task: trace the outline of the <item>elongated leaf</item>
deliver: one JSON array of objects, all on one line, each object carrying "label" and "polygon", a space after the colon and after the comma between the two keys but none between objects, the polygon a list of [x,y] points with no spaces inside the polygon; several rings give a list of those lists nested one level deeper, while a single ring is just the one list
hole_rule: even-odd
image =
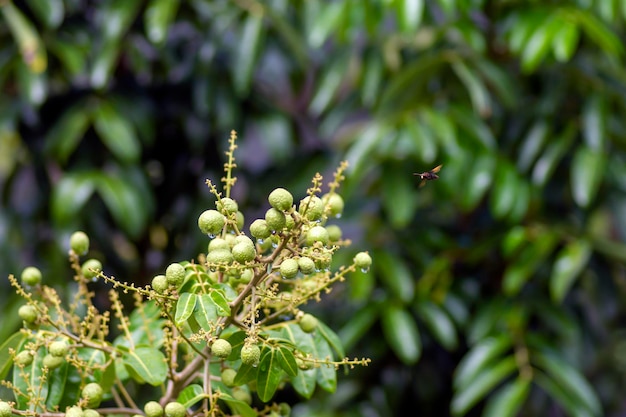
[{"label": "elongated leaf", "polygon": [[508,356],[492,366],[481,370],[474,380],[472,384],[457,389],[453,397],[451,405],[451,411],[454,416],[461,416],[468,412],[472,407],[487,395],[496,385],[500,383],[515,371],[517,366],[514,356]]},{"label": "elongated leaf", "polygon": [[495,217],[500,219],[505,217],[513,210],[517,198],[519,181],[517,176],[517,172],[512,164],[507,161],[499,161],[496,169],[493,189],[490,198],[490,207]]},{"label": "elongated leaf", "polygon": [[415,279],[403,260],[394,255],[389,252],[383,251],[378,251],[373,254],[373,258],[376,259],[375,267],[383,281],[384,285],[390,292],[396,298],[407,304],[413,299],[415,292]]},{"label": "elongated leaf", "polygon": [[92,196],[99,178],[99,174],[88,172],[83,172],[79,173],[67,174],[54,186],[52,193],[51,209],[54,220],[61,225],[67,225],[78,216],[78,213],[82,210],[88,199]]},{"label": "elongated leaf", "polygon": [[401,308],[393,305],[389,305],[384,308],[381,316],[382,322],[382,326],[385,337],[391,348],[402,361],[407,365],[416,363],[421,354],[422,348],[420,334],[414,319],[407,310]]},{"label": "elongated leaf", "polygon": [[311,112],[316,115],[322,114],[330,105],[336,96],[342,81],[346,75],[345,70],[347,63],[346,59],[342,57],[343,58],[336,58],[332,64],[327,67],[318,84],[317,90],[312,99],[309,107]]},{"label": "elongated leaf", "polygon": [[[312,336],[302,331],[298,325],[294,324],[283,327],[283,332],[286,338],[294,344],[301,352],[314,354],[315,350],[315,345]],[[292,383],[295,390],[306,399],[310,398],[313,394],[316,384],[318,370],[314,368],[306,370],[299,369],[297,376],[292,378]]]},{"label": "elongated leaf", "polygon": [[158,386],[164,382],[167,376],[168,371],[164,355],[158,350],[151,347],[139,347],[124,353],[122,357],[124,365],[130,370],[132,370],[131,375],[140,382],[145,382],[154,386]]},{"label": "elongated leaf", "polygon": [[151,42],[158,44],[162,43],[165,39],[170,25],[180,4],[180,0],[152,0],[148,6],[144,14],[144,19],[147,35]]},{"label": "elongated leaf", "polygon": [[243,385],[255,380],[256,380],[259,368],[251,365],[242,364],[238,370],[234,380],[234,385]]},{"label": "elongated leaf", "polygon": [[472,209],[479,203],[490,186],[491,186],[496,165],[496,161],[492,153],[482,153],[476,156],[472,164],[472,170],[465,176],[466,180],[461,197],[461,203],[466,210]]},{"label": "elongated leaf", "polygon": [[69,157],[74,151],[80,142],[89,125],[89,114],[85,107],[85,103],[80,103],[80,105],[69,107],[48,133],[46,141],[46,151],[51,153],[57,157],[61,163],[65,163]]},{"label": "elongated leaf", "polygon": [[349,2],[341,1],[325,4],[321,13],[317,13],[309,17],[314,19],[312,27],[308,31],[308,41],[311,47],[316,48],[321,47],[328,37],[339,28],[342,22]]},{"label": "elongated leaf", "polygon": [[341,340],[335,332],[322,322],[318,320],[317,332],[325,339],[328,344],[336,354],[337,357],[342,358],[346,355]]},{"label": "elongated leaf", "polygon": [[292,350],[284,346],[278,346],[276,354],[276,358],[277,362],[282,369],[291,377],[295,377],[298,372],[298,368],[296,360]]},{"label": "elongated leaf", "polygon": [[[48,393],[48,381],[42,380],[43,368],[43,358],[46,353],[44,347],[41,347],[35,355],[32,363],[21,370],[18,366],[13,367],[13,378],[12,383],[25,395],[16,395],[17,408],[21,410],[27,410],[29,398],[26,396],[29,391],[29,387],[37,387],[37,395],[45,401]],[[59,368],[56,369],[51,372],[55,372],[59,370]],[[61,366],[67,366],[66,362]]]},{"label": "elongated leaf", "polygon": [[176,305],[175,320],[176,325],[180,325],[184,322],[193,314],[196,304],[197,299],[197,295],[192,293],[182,293],[179,298]]},{"label": "elongated leaf", "polygon": [[190,407],[206,398],[207,396],[201,386],[197,384],[191,384],[186,387],[182,390],[178,396],[177,401],[182,404],[186,408]]},{"label": "elongated leaf", "polygon": [[433,303],[428,301],[417,302],[416,309],[421,318],[428,327],[431,333],[437,341],[444,347],[449,350],[452,350],[456,348],[458,344],[457,333],[451,318],[440,307]]},{"label": "elongated leaf", "polygon": [[49,28],[55,28],[59,26],[63,20],[65,11],[64,5],[62,0],[48,0],[44,1],[38,0],[28,0],[27,2],[29,7],[34,13],[38,19],[44,23]]},{"label": "elongated leaf", "polygon": [[[337,372],[334,365],[330,364],[322,364],[317,370],[317,384],[323,389],[329,392],[334,392],[337,384]],[[327,360],[331,361],[334,359],[331,348],[327,341],[321,336],[319,332],[314,332],[313,337],[315,348],[315,356],[323,360]]]},{"label": "elongated leaf", "polygon": [[523,248],[519,255],[507,268],[503,277],[503,289],[505,293],[510,295],[517,294],[522,288],[541,264],[554,248],[557,242],[557,237],[555,233],[550,231],[546,231],[537,239]]},{"label": "elongated leaf", "polygon": [[280,384],[283,371],[276,357],[276,350],[272,348],[263,349],[258,368],[257,379],[257,392],[261,401],[266,402],[270,401]]},{"label": "elongated leaf", "polygon": [[530,389],[530,379],[519,377],[517,379],[501,388],[488,402],[482,417],[513,417],[517,416],[520,409],[527,397]]},{"label": "elongated leaf", "polygon": [[198,323],[203,330],[211,332],[215,330],[215,321],[217,318],[217,310],[214,303],[208,294],[203,294],[198,297],[196,304],[196,307],[193,314]]},{"label": "elongated leaf", "polygon": [[559,19],[559,27],[554,34],[552,47],[554,55],[557,61],[564,62],[568,61],[574,54],[578,46],[579,34],[579,30],[575,23],[566,19]]},{"label": "elongated leaf", "polygon": [[231,315],[231,310],[228,302],[223,292],[217,289],[213,289],[213,290],[209,292],[209,296],[215,305],[216,309],[218,315],[228,317]]},{"label": "elongated leaf", "polygon": [[17,351],[19,346],[27,339],[24,334],[18,331],[19,332],[14,333],[4,341],[0,347],[0,380],[4,380],[4,379],[13,365],[13,361],[12,357],[9,352],[9,349],[13,349]]},{"label": "elongated leaf", "polygon": [[491,115],[491,104],[489,94],[485,85],[480,79],[475,72],[461,61],[455,61],[452,66],[456,74],[462,82],[466,89],[471,99],[475,112],[484,117]]},{"label": "elongated leaf", "polygon": [[143,231],[146,224],[148,211],[146,207],[146,203],[141,197],[132,183],[116,176],[103,174],[99,176],[96,184],[99,193],[111,214],[118,224],[131,236],[136,237]]},{"label": "elongated leaf", "polygon": [[594,199],[598,191],[604,171],[606,158],[604,152],[595,151],[591,150],[586,147],[579,147],[574,156],[571,168],[571,179],[572,195],[576,203],[582,207],[587,207]]},{"label": "elongated leaf", "polygon": [[553,300],[560,303],[566,295],[573,284],[576,278],[587,264],[591,254],[592,248],[589,242],[582,239],[580,239],[570,243],[561,250],[557,255],[556,260],[553,266],[552,274],[550,280],[550,289]]},{"label": "elongated leaf", "polygon": [[138,160],[140,153],[140,146],[139,141],[135,133],[134,128],[127,118],[123,117],[111,103],[103,102],[98,107],[94,113],[94,127],[100,138],[107,148],[119,159],[125,162],[132,163]]},{"label": "elongated leaf", "polygon": [[454,385],[455,389],[464,389],[473,383],[483,370],[490,368],[497,359],[511,348],[513,343],[509,335],[504,334],[493,337],[489,337],[482,340],[471,349],[463,358],[455,370]]},{"label": "elongated leaf", "polygon": [[224,401],[228,406],[234,414],[240,415],[242,417],[257,417],[259,414],[246,403],[240,400],[234,398],[228,394],[224,393],[220,393],[220,400]]},{"label": "elongated leaf", "polygon": [[414,191],[415,187],[415,178],[407,175],[403,171],[389,167],[383,174],[386,179],[386,185],[383,189],[383,203],[390,222],[392,227],[400,230],[408,225],[414,216],[417,205],[417,197]]},{"label": "elongated leaf", "polygon": [[596,94],[591,96],[585,103],[582,114],[582,131],[583,137],[588,147],[592,150],[598,152],[602,152],[606,149],[607,135],[606,128],[608,113],[606,102],[603,98]]},{"label": "elongated leaf", "polygon": [[570,415],[574,417],[595,417],[588,410],[581,406],[577,398],[571,397],[565,389],[552,379],[542,372],[538,370],[535,370],[533,379],[535,384],[545,391],[550,396],[552,400],[556,402]]},{"label": "elongated leaf", "polygon": [[51,408],[60,404],[64,396],[69,397],[67,402],[75,403],[78,399],[79,395],[76,382],[68,381],[68,377],[70,366],[66,363],[65,363],[50,373],[47,383],[48,387],[48,394],[46,400],[46,407]]},{"label": "elongated leaf", "polygon": [[559,384],[568,397],[578,399],[579,404],[587,409],[591,415],[596,416],[602,415],[602,410],[600,402],[592,387],[589,383],[578,370],[565,361],[552,354],[546,353],[534,353],[533,358],[537,365],[545,370],[545,372]]},{"label": "elongated leaf", "polygon": [[34,26],[12,2],[5,2],[0,7],[0,13],[4,15],[4,20],[19,47],[23,60],[30,72],[37,74],[44,72],[47,67],[47,57],[44,45]]},{"label": "elongated leaf", "polygon": [[523,139],[520,150],[518,154],[517,165],[521,172],[526,172],[532,165],[540,154],[545,145],[549,132],[549,125],[546,120],[540,119],[534,123]]},{"label": "elongated leaf", "polygon": [[402,31],[413,34],[418,29],[422,19],[424,10],[424,0],[395,0],[394,2],[396,7],[397,17]]},{"label": "elongated leaf", "polygon": [[263,44],[262,40],[264,36],[263,19],[263,15],[251,12],[246,18],[244,23],[240,41],[239,41],[235,64],[233,67],[234,71],[234,84],[236,89],[239,94],[245,94],[249,91],[256,62],[260,52],[259,50]]},{"label": "elongated leaf", "polygon": [[521,57],[523,71],[528,73],[535,70],[550,50],[555,33],[559,27],[557,20],[550,17],[539,22],[539,23],[534,29],[528,40],[524,45]]},{"label": "elongated leaf", "polygon": [[338,335],[341,341],[343,346],[346,350],[350,351],[353,346],[369,331],[379,317],[378,305],[372,304],[360,309],[353,315],[343,328],[339,331]]}]

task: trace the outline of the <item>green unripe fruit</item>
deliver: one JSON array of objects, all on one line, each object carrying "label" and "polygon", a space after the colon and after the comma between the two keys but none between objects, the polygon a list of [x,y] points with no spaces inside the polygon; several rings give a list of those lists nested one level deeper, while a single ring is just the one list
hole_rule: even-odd
[{"label": "green unripe fruit", "polygon": [[19,365],[26,366],[30,365],[33,361],[34,357],[33,356],[30,352],[26,351],[22,351],[16,355],[14,359],[15,363]]},{"label": "green unripe fruit", "polygon": [[300,319],[298,323],[301,329],[306,333],[310,333],[314,331],[317,327],[318,323],[318,319],[312,315],[307,313],[306,312]]},{"label": "green unripe fruit", "polygon": [[164,406],[164,413],[165,417],[184,417],[186,414],[186,409],[181,403],[173,401],[175,402],[170,402]]},{"label": "green unripe fruit", "polygon": [[165,275],[167,281],[169,285],[179,288],[183,284],[185,277],[185,273],[186,275],[185,269],[181,264],[177,263],[172,263],[167,267]]},{"label": "green unripe fruit", "polygon": [[283,278],[289,279],[294,277],[297,275],[299,267],[298,263],[295,259],[289,258],[288,259],[284,259],[280,265],[280,272]]},{"label": "green unripe fruit", "polygon": [[243,214],[241,211],[237,211],[236,216],[236,224],[239,231],[240,229],[240,232],[243,228],[245,219]]},{"label": "green unripe fruit", "polygon": [[167,279],[165,275],[157,275],[152,279],[151,284],[152,287],[157,293],[162,294],[165,292],[168,287],[168,283]]},{"label": "green unripe fruit", "polygon": [[286,215],[285,217],[286,221],[285,228],[288,230],[292,230],[295,226],[295,222],[294,218],[290,215]]},{"label": "green unripe fruit", "polygon": [[225,198],[221,198],[221,200],[216,201],[216,205],[218,209],[222,213],[227,215],[235,213],[238,211],[238,204],[233,199],[226,197]]},{"label": "green unripe fruit", "polygon": [[250,244],[243,242],[236,244],[232,249],[232,255],[235,260],[240,263],[244,263],[249,262],[255,259],[256,255],[256,249],[254,245],[250,241]]},{"label": "green unripe fruit", "polygon": [[230,250],[223,249],[219,249],[208,253],[207,258],[207,262],[213,264],[228,264],[232,263],[234,259],[233,255]]},{"label": "green unripe fruit", "polygon": [[246,390],[240,387],[234,387],[232,390],[232,394],[235,399],[243,402],[249,405],[252,403],[252,398],[249,392]]},{"label": "green unripe fruit", "polygon": [[254,271],[251,269],[246,269],[242,271],[240,276],[239,278],[240,282],[245,284],[249,283],[252,279],[254,275]]},{"label": "green unripe fruit", "polygon": [[96,277],[99,272],[102,271],[102,265],[100,261],[96,259],[90,259],[83,263],[81,270],[85,278],[90,279]]},{"label": "green unripe fruit", "polygon": [[274,208],[271,208],[266,211],[265,215],[265,219],[268,226],[270,230],[279,231],[283,229],[286,225],[286,221],[285,214],[281,211]]},{"label": "green unripe fruit", "polygon": [[24,305],[19,308],[18,313],[19,316],[24,322],[29,323],[33,323],[37,320],[38,314],[37,310],[34,306],[30,305]]},{"label": "green unripe fruit", "polygon": [[283,402],[279,404],[279,411],[280,415],[286,417],[290,416],[291,412],[291,408],[289,404],[284,402]]},{"label": "green unripe fruit", "polygon": [[75,231],[70,237],[70,247],[72,251],[79,255],[83,255],[87,253],[89,249],[89,245],[90,243],[89,238],[85,232],[79,231]]},{"label": "green unripe fruit", "polygon": [[223,359],[227,358],[230,354],[232,350],[231,343],[224,339],[218,339],[214,341],[211,347],[211,351],[212,355]]},{"label": "green unripe fruit", "polygon": [[326,205],[329,215],[333,217],[340,217],[343,211],[344,207],[344,203],[343,198],[338,194],[334,193],[332,194],[327,194],[322,197],[322,199]]},{"label": "green unripe fruit", "polygon": [[69,346],[66,341],[58,340],[60,341],[55,341],[51,343],[48,350],[51,355],[59,357],[65,357],[67,354],[69,350]]},{"label": "green unripe fruit", "polygon": [[327,245],[329,240],[329,234],[325,227],[321,226],[314,226],[307,232],[306,237],[306,244],[310,246],[319,241],[324,245]]},{"label": "green unripe fruit", "polygon": [[311,258],[307,257],[302,257],[298,259],[298,266],[301,272],[306,275],[315,272],[315,264],[313,260]]},{"label": "green unripe fruit", "polygon": [[274,208],[281,211],[287,211],[292,207],[293,203],[293,197],[291,193],[287,190],[283,188],[276,188],[269,194],[268,198],[269,204]]},{"label": "green unripe fruit", "polygon": [[162,417],[164,413],[164,410],[162,406],[158,402],[154,401],[148,401],[144,406],[144,410],[146,417]]},{"label": "green unripe fruit", "polygon": [[316,269],[319,270],[326,270],[331,267],[330,266],[332,261],[332,257],[330,253],[324,253],[326,254],[322,254],[317,258],[315,260]]},{"label": "green unripe fruit", "polygon": [[241,234],[243,235],[239,235],[234,238],[235,245],[238,244],[246,244],[254,247],[254,243],[252,239],[251,240],[248,236]]},{"label": "green unripe fruit", "polygon": [[[83,411],[83,417],[100,417],[100,416],[99,412],[93,409],[88,409]],[[141,417],[143,417],[142,415]]]},{"label": "green unripe fruit", "polygon": [[372,259],[368,253],[366,252],[360,252],[355,255],[354,259],[355,265],[359,268],[363,270],[367,270],[371,265],[372,263]]},{"label": "green unripe fruit", "polygon": [[230,245],[227,240],[217,237],[213,239],[212,239],[208,246],[208,252],[215,251],[213,250],[223,249],[230,250]]},{"label": "green unripe fruit", "polygon": [[84,413],[82,408],[77,406],[73,406],[69,408],[68,408],[65,413],[66,417],[84,417]]},{"label": "green unripe fruit", "polygon": [[237,374],[237,373],[238,372],[231,368],[227,368],[221,371],[221,379],[224,384],[228,387],[233,387],[235,386],[234,381]]},{"label": "green unripe fruit", "polygon": [[250,226],[249,231],[250,229],[250,234],[254,237],[258,239],[267,239],[271,235],[271,231],[266,221],[262,219],[256,219]]},{"label": "green unripe fruit", "polygon": [[332,242],[336,242],[340,240],[342,236],[342,231],[340,227],[336,225],[329,225],[325,227],[327,231],[329,236],[329,241]]},{"label": "green unripe fruit", "polygon": [[103,396],[103,391],[102,387],[97,383],[93,382],[88,384],[83,388],[81,393],[81,397],[87,400],[87,408],[97,408],[100,404],[102,400]]},{"label": "green unripe fruit", "polygon": [[8,403],[4,401],[0,401],[0,417],[11,417],[12,413],[12,408]]},{"label": "green unripe fruit", "polygon": [[214,236],[220,233],[224,226],[225,222],[225,218],[223,214],[216,210],[206,210],[199,216],[198,221],[198,225],[201,232],[210,236]]},{"label": "green unripe fruit", "polygon": [[257,366],[259,362],[260,358],[260,349],[257,345],[249,344],[244,344],[241,350],[241,360],[243,364],[253,366]]},{"label": "green unripe fruit", "polygon": [[51,354],[46,354],[44,357],[42,362],[44,367],[46,367],[50,369],[51,370],[55,369],[59,367],[63,364],[65,360],[63,357],[59,356],[55,356]]},{"label": "green unripe fruit", "polygon": [[303,370],[307,370],[312,368],[312,364],[310,362],[306,361],[306,362],[300,358],[296,358],[296,363],[299,368]]},{"label": "green unripe fruit", "polygon": [[26,285],[33,286],[38,285],[41,281],[42,275],[39,269],[33,266],[29,266],[24,269],[21,274],[21,281]]},{"label": "green unripe fruit", "polygon": [[314,221],[318,221],[322,218],[324,210],[324,204],[320,198],[316,196],[308,196],[303,199],[300,202],[298,211],[301,215],[305,215],[309,220]]}]

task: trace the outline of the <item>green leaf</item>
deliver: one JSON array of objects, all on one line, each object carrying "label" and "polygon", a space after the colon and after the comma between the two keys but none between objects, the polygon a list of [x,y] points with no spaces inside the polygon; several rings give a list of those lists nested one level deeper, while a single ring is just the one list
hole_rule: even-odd
[{"label": "green leaf", "polygon": [[501,219],[506,217],[512,210],[515,206],[518,192],[518,185],[519,181],[515,167],[509,161],[499,160],[496,168],[493,188],[490,197],[490,208],[496,218]]},{"label": "green leaf", "polygon": [[105,87],[111,76],[111,74],[120,54],[121,43],[116,39],[108,39],[97,49],[99,49],[90,67],[89,79],[92,87],[96,89],[101,89]]},{"label": "green leaf", "polygon": [[241,95],[247,94],[250,88],[253,74],[260,51],[263,44],[264,33],[263,22],[263,15],[251,11],[244,21],[241,37],[239,41],[235,62],[233,66],[234,74],[234,85],[237,92]]},{"label": "green leaf", "polygon": [[577,398],[571,397],[565,389],[552,379],[539,370],[533,370],[533,380],[536,385],[541,388],[556,402],[570,415],[574,417],[595,417],[588,410],[581,406],[581,405]]},{"label": "green leaf", "polygon": [[397,19],[402,32],[414,34],[417,31],[422,20],[424,9],[424,0],[395,0]]},{"label": "green leaf", "polygon": [[44,1],[38,0],[27,0],[28,5],[35,15],[41,21],[49,28],[57,28],[62,22],[65,14],[64,5],[62,0],[48,0]]},{"label": "green leaf", "polygon": [[257,417],[259,414],[246,403],[240,400],[234,398],[228,394],[224,393],[220,393],[220,400],[224,401],[228,406],[233,413],[241,416],[242,417]]},{"label": "green leaf", "polygon": [[276,354],[276,358],[277,362],[284,371],[291,377],[295,377],[298,372],[298,368],[296,360],[292,350],[284,346],[278,346]]},{"label": "green leaf", "polygon": [[376,260],[374,266],[383,283],[393,296],[406,304],[410,303],[414,296],[415,290],[415,279],[404,261],[396,256],[387,251],[377,251],[371,256]]},{"label": "green leaf", "polygon": [[211,298],[208,294],[203,294],[198,297],[196,304],[196,307],[193,314],[198,323],[202,329],[206,331],[211,332],[215,330],[215,322],[217,318],[217,309],[214,303]]},{"label": "green leaf", "polygon": [[321,12],[313,16],[314,20],[312,26],[308,31],[308,41],[310,46],[316,49],[322,46],[328,37],[339,28],[345,18],[344,15],[347,12],[348,2],[344,1],[339,1],[330,3],[324,5]]},{"label": "green leaf", "polygon": [[[474,138],[478,144],[488,150],[493,150],[497,149],[497,142],[491,129],[482,119],[477,116],[471,108],[461,105],[453,105],[450,110],[449,114],[449,118],[461,128],[464,134]],[[455,133],[449,131],[445,134],[455,135]]]},{"label": "green leaf", "polygon": [[473,384],[483,370],[491,368],[493,364],[502,354],[506,352],[512,347],[513,343],[509,335],[505,334],[501,334],[497,336],[484,338],[472,347],[459,363],[455,372],[454,381],[454,388],[459,390],[464,389]]},{"label": "green leaf", "polygon": [[186,292],[181,294],[176,304],[175,321],[176,325],[180,325],[186,321],[193,313],[196,305],[197,298],[196,294]]},{"label": "green leaf", "polygon": [[422,348],[420,334],[414,319],[407,310],[401,308],[393,305],[388,305],[383,309],[381,317],[383,332],[389,345],[401,361],[408,365],[416,363],[421,355]]},{"label": "green leaf", "polygon": [[590,149],[597,152],[601,152],[606,149],[607,135],[607,125],[608,111],[605,99],[597,94],[593,94],[585,103],[582,112],[582,134],[585,141]]},{"label": "green leaf", "polygon": [[592,248],[589,242],[583,239],[579,239],[570,243],[566,246],[557,254],[550,280],[550,291],[553,300],[558,303],[562,302],[567,293],[573,284],[575,279],[587,264],[592,252]]},{"label": "green leaf", "polygon": [[526,172],[532,165],[540,154],[544,147],[549,134],[549,125],[545,119],[538,119],[532,126],[528,132],[524,137],[520,146],[520,150],[518,153],[517,166],[521,172]]},{"label": "green leaf", "polygon": [[561,8],[562,13],[568,18],[574,19],[582,29],[587,36],[608,54],[613,56],[617,56],[623,54],[623,46],[619,37],[614,33],[598,19],[593,14],[581,9],[571,7],[566,8]]},{"label": "green leaf", "polygon": [[[376,304],[372,303],[358,310],[352,315],[343,328],[339,331],[338,335],[342,343],[342,345],[346,350],[350,351],[352,347],[362,339],[370,330],[379,317],[379,312]],[[343,357],[344,355],[339,355]]]},{"label": "green leaf", "polygon": [[110,151],[120,160],[126,163],[134,163],[139,159],[140,153],[140,144],[133,127],[129,120],[121,115],[112,103],[105,102],[101,102],[94,112],[94,127],[101,140]]},{"label": "green leaf", "polygon": [[382,201],[392,227],[399,230],[405,228],[413,219],[417,205],[417,199],[415,191],[415,177],[408,175],[404,171],[396,169],[397,167],[391,166],[385,168],[383,176],[385,179],[385,185],[383,188],[383,196]]},{"label": "green leaf", "polygon": [[511,263],[508,266],[504,273],[502,286],[505,294],[510,295],[514,295],[518,293],[541,264],[554,248],[557,242],[557,237],[554,231],[546,231],[540,236],[521,250],[517,258]]},{"label": "green leaf", "polygon": [[317,84],[317,88],[309,106],[310,111],[315,115],[321,115],[330,105],[336,96],[342,81],[346,75],[345,71],[347,63],[347,57],[336,57],[332,63],[326,66],[320,80]]},{"label": "green leaf", "polygon": [[561,387],[568,397],[576,399],[579,404],[595,416],[603,415],[600,402],[592,387],[579,371],[565,361],[559,358],[555,354],[536,352],[532,357],[537,366],[544,369],[547,374]]},{"label": "green leaf", "polygon": [[435,304],[429,301],[421,301],[416,304],[416,309],[419,315],[429,329],[436,340],[445,348],[449,350],[452,350],[456,348],[458,344],[457,333],[451,318],[447,315],[445,311]]},{"label": "green leaf", "polygon": [[512,382],[499,389],[497,393],[491,398],[488,401],[483,414],[483,417],[513,417],[517,416],[520,409],[527,397],[530,389],[530,384],[531,380],[526,378],[518,377]]},{"label": "green leaf", "polygon": [[551,16],[544,19],[537,24],[523,47],[521,58],[521,62],[522,70],[527,73],[533,72],[539,65],[549,51],[556,31],[559,27],[559,22]]},{"label": "green leaf", "polygon": [[276,391],[281,381],[282,373],[283,372],[281,367],[276,359],[276,350],[272,348],[264,348],[260,360],[258,367],[257,380],[257,393],[262,402],[269,402]]},{"label": "green leaf", "polygon": [[138,347],[123,353],[122,358],[124,366],[130,371],[134,372],[134,378],[139,382],[145,382],[154,386],[158,386],[164,382],[168,374],[168,370],[164,355],[157,349],[150,347]]},{"label": "green leaf", "polygon": [[155,44],[159,44],[163,42],[167,36],[167,32],[175,16],[180,4],[180,0],[152,0],[147,7],[144,14],[144,23],[148,39]]},{"label": "green leaf", "polygon": [[[293,323],[283,327],[283,332],[286,338],[298,348],[298,350],[304,353],[314,353],[316,349],[312,336],[302,331],[298,325]],[[299,369],[297,376],[291,379],[293,386],[297,393],[304,397],[305,399],[309,399],[313,394],[316,384],[318,370],[314,368],[306,370]]]},{"label": "green leaf", "polygon": [[19,48],[24,63],[31,74],[41,74],[47,69],[47,57],[45,47],[39,35],[31,21],[27,19],[21,11],[11,2],[4,2],[0,7],[0,12],[4,17],[4,21],[9,29]]},{"label": "green leaf", "polygon": [[11,368],[13,364],[13,359],[9,352],[9,349],[13,349],[19,353],[18,347],[26,340],[26,336],[22,333],[18,331],[6,339],[0,346],[0,380],[4,380],[6,376]]},{"label": "green leaf", "polygon": [[339,358],[344,358],[345,354],[344,348],[341,340],[335,332],[322,322],[318,320],[317,332],[325,339],[328,344],[334,351]]},{"label": "green leaf", "polygon": [[208,395],[204,393],[202,386],[195,384],[191,384],[186,387],[182,390],[178,396],[177,401],[183,405],[187,409],[191,407],[204,399],[208,397]]},{"label": "green leaf", "polygon": [[220,316],[228,317],[231,315],[231,311],[230,306],[226,297],[222,290],[217,289],[213,289],[209,292],[209,296],[215,305],[217,313]]},{"label": "green leaf", "polygon": [[90,172],[77,172],[64,175],[54,187],[52,191],[51,204],[52,218],[60,225],[68,225],[76,219],[86,203],[93,193],[99,178],[99,174]]},{"label": "green leaf", "polygon": [[458,388],[454,394],[451,405],[451,411],[454,416],[461,416],[465,414],[491,391],[494,387],[500,383],[510,375],[517,370],[517,366],[516,361],[514,356],[508,356],[488,368],[481,370],[476,376],[471,384]]},{"label": "green leaf", "polygon": [[[35,354],[33,362],[22,370],[18,367],[13,367],[13,379],[12,383],[25,395],[16,395],[15,398],[17,405],[16,409],[24,410],[28,409],[30,398],[26,396],[29,391],[29,387],[39,387],[36,395],[45,400],[48,394],[48,381],[42,381],[43,368],[43,358],[47,353],[44,347],[41,347]],[[56,369],[51,372],[55,372],[59,370],[59,368]],[[67,366],[66,363],[61,366]]]},{"label": "green leaf", "polygon": [[78,105],[70,107],[53,126],[48,133],[45,145],[46,151],[57,157],[62,164],[66,163],[69,157],[74,151],[82,139],[84,134],[89,126],[90,118],[88,111],[85,108],[86,102],[80,102]]},{"label": "green leaf", "polygon": [[[334,392],[337,384],[337,372],[334,365],[322,364],[317,369],[317,384],[323,389],[329,392]],[[332,351],[327,341],[322,337],[317,330],[313,335],[315,349],[314,353],[315,357],[325,360],[333,360],[333,356]]]},{"label": "green leaf", "polygon": [[465,210],[470,210],[476,207],[492,184],[496,163],[493,153],[479,153],[474,159],[470,170],[465,177],[466,181],[461,192],[461,204]]},{"label": "green leaf", "polygon": [[484,118],[492,114],[490,97],[487,88],[474,71],[467,66],[463,61],[458,60],[452,64],[452,68],[465,87],[471,99],[474,111]]},{"label": "green leaf", "polygon": [[595,151],[581,145],[577,150],[574,156],[571,167],[571,184],[573,200],[581,207],[588,207],[595,197],[599,189],[604,172],[606,157],[605,153],[600,151]]},{"label": "green leaf", "polygon": [[249,365],[242,364],[238,370],[234,380],[234,385],[243,385],[255,380],[257,376],[259,369],[257,365],[257,367]]},{"label": "green leaf", "polygon": [[554,55],[557,61],[561,62],[565,62],[571,59],[578,46],[579,36],[579,30],[575,23],[567,19],[560,19],[558,28],[554,34],[552,41],[552,47]]},{"label": "green leaf", "polygon": [[108,209],[118,225],[124,229],[131,237],[138,237],[145,227],[147,222],[148,209],[146,207],[147,202],[141,198],[140,194],[132,183],[124,178],[103,174],[98,177],[96,184],[99,193]]},{"label": "green leaf", "polygon": [[73,367],[71,368],[67,362],[66,362],[49,374],[47,383],[48,387],[48,394],[46,400],[46,405],[49,410],[60,404],[64,396],[69,397],[68,399],[70,403],[75,403],[78,399],[78,387],[71,387],[77,384],[68,379],[68,375],[70,368],[73,370],[74,378],[79,376]]}]

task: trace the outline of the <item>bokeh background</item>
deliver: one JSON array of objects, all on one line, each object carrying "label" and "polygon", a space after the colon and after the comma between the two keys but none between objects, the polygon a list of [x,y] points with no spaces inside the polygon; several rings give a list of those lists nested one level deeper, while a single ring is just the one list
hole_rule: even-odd
[{"label": "bokeh background", "polygon": [[[356,251],[369,250],[375,261],[371,271],[354,276],[320,303],[308,307],[338,331],[351,356],[372,358],[371,366],[342,375],[336,394],[319,392],[307,403],[286,392],[297,416],[390,416],[411,413],[423,416],[626,416],[626,243],[626,68],[625,64],[626,0],[520,0],[186,0],[0,0],[0,275],[17,274],[28,264],[40,267],[47,283],[63,289],[72,279],[66,256],[68,234],[80,228],[92,237],[92,255],[103,261],[106,273],[144,285],[171,262],[192,259],[207,246],[196,225],[197,215],[214,204],[203,180],[219,180],[230,130],[238,131],[238,182],[233,192],[249,223],[267,209],[266,195],[277,186],[286,187],[301,199],[315,171],[329,178],[341,159],[351,164],[343,190],[347,210],[339,221],[354,245],[336,262],[349,261]],[[18,328],[17,301],[2,279],[0,341]],[[441,164],[440,179],[420,188],[413,174]]]}]

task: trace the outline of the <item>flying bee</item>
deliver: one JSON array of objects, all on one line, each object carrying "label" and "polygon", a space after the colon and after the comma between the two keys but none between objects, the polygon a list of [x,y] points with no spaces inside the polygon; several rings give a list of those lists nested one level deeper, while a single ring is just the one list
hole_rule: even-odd
[{"label": "flying bee", "polygon": [[431,180],[435,180],[439,178],[437,174],[440,170],[442,166],[443,165],[439,165],[434,168],[426,172],[419,173],[415,173],[412,175],[415,175],[419,177],[421,181],[419,185],[419,187],[420,187],[424,186],[427,181]]}]

